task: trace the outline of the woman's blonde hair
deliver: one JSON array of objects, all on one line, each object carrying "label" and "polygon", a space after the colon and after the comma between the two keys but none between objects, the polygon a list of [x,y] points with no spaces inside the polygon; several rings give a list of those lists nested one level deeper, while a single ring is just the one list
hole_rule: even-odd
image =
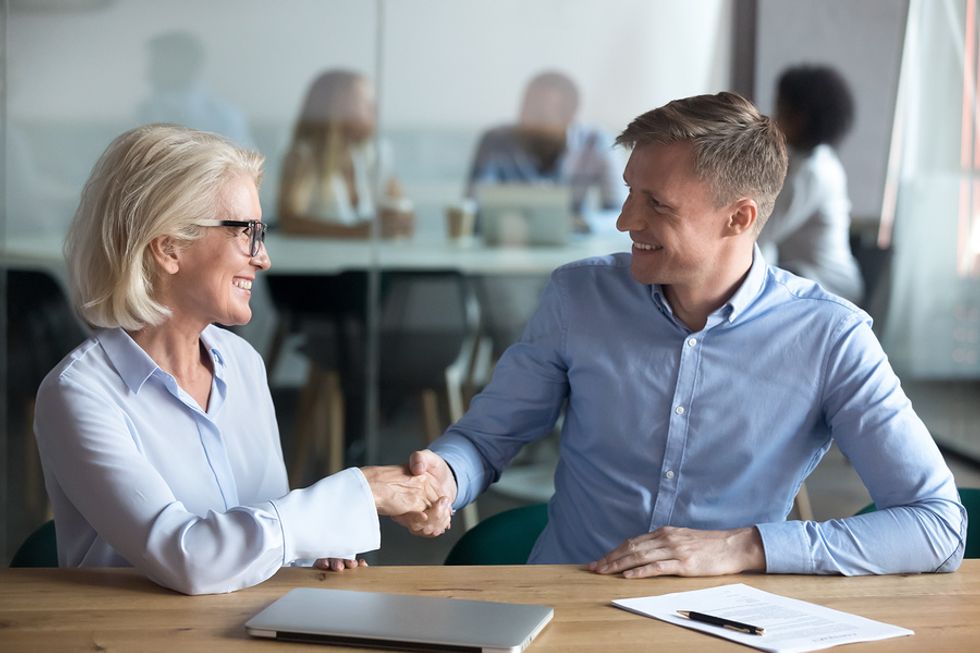
[{"label": "woman's blonde hair", "polygon": [[220,190],[228,180],[242,174],[260,184],[264,158],[256,152],[240,148],[220,136],[170,124],[152,124],[126,131],[111,143],[95,165],[82,193],[80,203],[67,235],[65,246],[73,305],[83,320],[93,327],[120,327],[132,331],[164,322],[171,311],[153,297],[157,268],[149,249],[151,241],[165,235],[185,244],[200,238],[205,231],[195,223],[217,217]]}]

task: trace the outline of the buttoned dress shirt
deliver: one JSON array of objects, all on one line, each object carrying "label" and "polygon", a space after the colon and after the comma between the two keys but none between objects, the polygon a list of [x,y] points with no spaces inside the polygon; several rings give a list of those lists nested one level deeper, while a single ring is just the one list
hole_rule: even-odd
[{"label": "buttoned dress shirt", "polygon": [[551,183],[571,186],[572,210],[581,215],[584,211],[589,188],[597,188],[599,209],[609,210],[621,207],[625,195],[622,180],[623,167],[615,156],[612,139],[601,130],[581,124],[573,124],[567,130],[565,148],[552,168],[544,171],[522,144],[518,129],[513,126],[503,126],[489,130],[481,137],[469,174],[468,195],[473,198],[477,186],[484,184],[519,183]]},{"label": "buttoned dress shirt", "polygon": [[101,330],[66,357],[43,381],[36,402],[35,431],[57,529],[59,564],[64,567],[134,566],[161,585],[189,594],[226,592],[253,585],[271,577],[281,566],[321,557],[348,557],[380,546],[379,522],[370,488],[359,469],[349,469],[323,479],[307,488],[289,491],[273,407],[262,359],[244,340],[226,330],[209,325],[200,336],[215,371],[206,412],[121,329]]},{"label": "buttoned dress shirt", "polygon": [[[916,416],[873,333],[866,313],[808,281],[766,264],[757,248],[750,271],[734,295],[709,317],[703,329],[693,332],[674,315],[661,287],[641,284],[630,278],[630,253],[579,261],[556,270],[521,340],[504,353],[487,388],[475,398],[468,413],[431,446],[453,468],[458,484],[456,509],[468,503],[494,481],[523,444],[549,433],[566,403],[554,495],[548,506],[549,521],[529,557],[533,563],[584,563],[600,558],[627,539],[668,525],[701,529],[727,529],[755,525],[762,538],[768,572],[854,574],[954,570],[964,552],[966,518],[950,472],[924,424]],[[853,464],[880,510],[874,513],[823,522],[786,520],[799,487],[831,445],[832,438]]]}]

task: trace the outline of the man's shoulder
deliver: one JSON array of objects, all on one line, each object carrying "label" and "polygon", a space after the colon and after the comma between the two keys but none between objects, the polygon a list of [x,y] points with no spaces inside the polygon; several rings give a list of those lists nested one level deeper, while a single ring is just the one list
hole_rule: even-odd
[{"label": "man's shoulder", "polygon": [[631,254],[627,252],[620,252],[599,256],[595,256],[577,260],[563,265],[554,271],[553,276],[561,276],[583,274],[597,274],[617,276],[621,276],[625,273],[625,277],[629,277],[629,269],[631,262]]},{"label": "man's shoulder", "polygon": [[846,321],[854,321],[871,323],[871,318],[866,312],[848,300],[826,290],[817,283],[774,266],[769,266],[764,306],[767,309],[780,308],[799,311],[818,319],[822,318],[836,324]]},{"label": "man's shoulder", "polygon": [[480,141],[493,143],[500,142],[509,142],[516,139],[517,127],[515,124],[500,124],[486,129],[481,135]]},{"label": "man's shoulder", "polygon": [[614,292],[641,292],[646,287],[633,279],[630,273],[631,254],[623,252],[599,256],[595,256],[574,261],[561,266],[552,272],[552,282],[561,287],[566,294],[572,297],[585,297],[593,294],[608,295]]}]

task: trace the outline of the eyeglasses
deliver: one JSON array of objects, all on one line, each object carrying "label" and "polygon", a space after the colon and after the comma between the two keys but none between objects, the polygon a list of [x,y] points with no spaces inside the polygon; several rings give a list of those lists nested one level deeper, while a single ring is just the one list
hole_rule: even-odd
[{"label": "eyeglasses", "polygon": [[205,220],[195,223],[199,226],[210,227],[239,227],[244,228],[242,233],[249,235],[249,257],[255,257],[258,253],[261,245],[264,244],[268,225],[258,220],[243,221],[231,220]]}]

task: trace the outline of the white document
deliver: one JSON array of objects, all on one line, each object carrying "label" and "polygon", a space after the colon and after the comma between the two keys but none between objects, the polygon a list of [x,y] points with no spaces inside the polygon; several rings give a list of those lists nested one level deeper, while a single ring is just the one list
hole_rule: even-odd
[{"label": "white document", "polygon": [[[632,612],[710,634],[773,653],[789,653],[819,650],[842,644],[879,640],[896,637],[914,635],[913,631],[814,604],[769,593],[744,584],[729,584],[706,589],[646,597],[619,599],[613,601],[613,605]],[[678,610],[695,611],[764,628],[764,635],[747,634],[691,620],[677,614]]]}]

